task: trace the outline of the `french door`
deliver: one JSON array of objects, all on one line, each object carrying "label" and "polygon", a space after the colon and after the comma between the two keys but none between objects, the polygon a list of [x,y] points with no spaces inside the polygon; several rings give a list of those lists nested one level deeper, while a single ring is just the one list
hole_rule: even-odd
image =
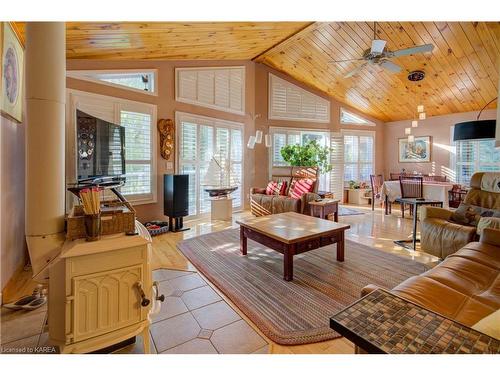
[{"label": "french door", "polygon": [[204,190],[203,181],[206,177],[207,170],[211,159],[215,155],[228,161],[235,180],[239,181],[238,189],[232,193],[233,201],[233,209],[241,209],[243,200],[243,177],[242,173],[243,159],[243,124],[192,114],[177,112],[176,116],[178,148],[178,173],[189,174],[189,216],[196,216],[210,212],[210,202],[208,194]]}]

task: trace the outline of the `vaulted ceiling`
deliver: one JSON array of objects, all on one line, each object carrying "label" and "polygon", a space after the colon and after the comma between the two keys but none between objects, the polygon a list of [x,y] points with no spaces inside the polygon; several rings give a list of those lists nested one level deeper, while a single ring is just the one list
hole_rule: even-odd
[{"label": "vaulted ceiling", "polygon": [[[388,50],[395,50],[421,44],[432,43],[435,47],[432,52],[391,59],[403,68],[399,74],[390,73],[376,65],[369,65],[351,78],[344,78],[345,74],[363,62],[330,63],[331,61],[358,58],[369,48],[373,37],[373,24],[366,22],[285,22],[139,23],[83,23],[67,22],[67,58],[127,60],[147,59],[164,60],[186,60],[251,59],[266,64],[363,112],[384,121],[410,119],[415,115],[416,105],[424,103],[428,116],[479,110],[498,94],[500,54],[500,22],[377,22],[377,37],[386,41]],[[407,80],[408,71],[423,70],[427,76],[417,84]],[[24,23],[15,23],[20,33],[24,35]],[[496,102],[488,107],[495,108]]]}]

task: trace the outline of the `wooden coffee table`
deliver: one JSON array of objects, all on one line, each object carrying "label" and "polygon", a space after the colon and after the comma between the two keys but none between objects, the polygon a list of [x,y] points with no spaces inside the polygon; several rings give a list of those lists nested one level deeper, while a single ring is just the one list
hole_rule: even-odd
[{"label": "wooden coffee table", "polygon": [[284,255],[284,280],[289,281],[293,280],[293,256],[305,252],[336,243],[337,245],[337,261],[344,261],[344,233],[351,226],[334,222],[292,212],[270,215],[254,218],[241,219],[236,221],[240,226],[240,250],[243,256],[247,254],[247,239],[249,238],[279,252]]}]

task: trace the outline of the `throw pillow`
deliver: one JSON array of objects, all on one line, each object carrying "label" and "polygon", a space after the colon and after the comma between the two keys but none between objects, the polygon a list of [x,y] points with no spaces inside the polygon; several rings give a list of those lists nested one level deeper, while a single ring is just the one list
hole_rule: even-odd
[{"label": "throw pillow", "polygon": [[272,181],[270,182],[269,182],[266,188],[266,195],[284,195],[286,190],[286,181],[277,182],[273,181]]},{"label": "throw pillow", "polygon": [[481,236],[484,229],[487,228],[500,229],[500,218],[494,217],[481,217],[478,222],[477,227],[476,233]]},{"label": "throw pillow", "polygon": [[291,186],[289,190],[289,196],[292,198],[296,199],[300,199],[305,193],[312,192],[314,184],[314,180],[306,178],[304,179],[298,179],[293,181]]},{"label": "throw pillow", "polygon": [[500,217],[500,211],[472,205],[461,203],[459,206],[451,216],[450,220],[456,223],[464,225],[477,226],[479,221],[481,217]]}]

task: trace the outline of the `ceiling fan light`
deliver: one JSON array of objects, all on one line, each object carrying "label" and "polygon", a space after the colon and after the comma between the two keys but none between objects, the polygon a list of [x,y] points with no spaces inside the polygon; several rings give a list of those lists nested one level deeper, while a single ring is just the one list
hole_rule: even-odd
[{"label": "ceiling fan light", "polygon": [[408,143],[413,143],[414,141],[414,135],[408,135]]},{"label": "ceiling fan light", "polygon": [[411,128],[409,127],[407,128],[405,128],[405,135],[410,135],[411,133]]},{"label": "ceiling fan light", "polygon": [[413,120],[411,123],[411,126],[414,128],[418,127],[418,122],[417,120]]},{"label": "ceiling fan light", "polygon": [[424,105],[418,105],[417,108],[418,113],[420,113],[424,112]]},{"label": "ceiling fan light", "polygon": [[421,112],[420,114],[419,112],[419,119],[421,120],[425,120],[426,118],[426,114],[425,112]]}]

